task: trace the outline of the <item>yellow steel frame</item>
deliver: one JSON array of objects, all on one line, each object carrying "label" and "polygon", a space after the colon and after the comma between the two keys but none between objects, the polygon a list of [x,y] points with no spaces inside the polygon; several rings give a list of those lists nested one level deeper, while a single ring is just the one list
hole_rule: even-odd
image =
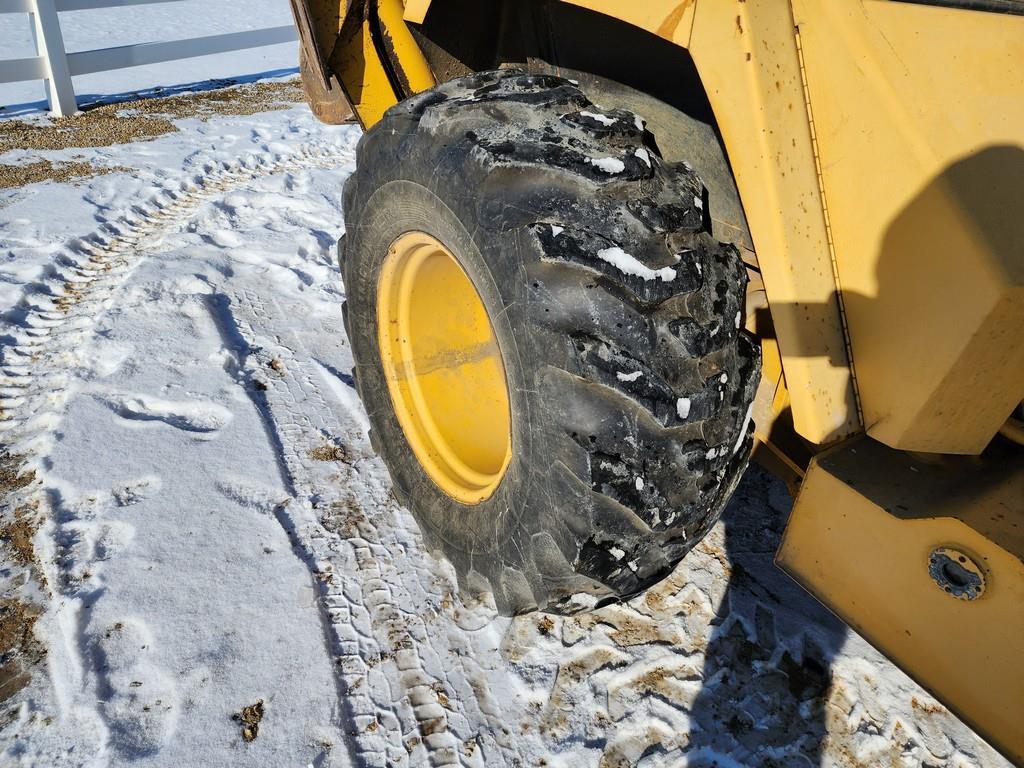
[{"label": "yellow steel frame", "polygon": [[386,45],[389,45],[400,65],[398,75],[403,81],[400,85],[411,94],[431,88],[436,84],[434,76],[427,61],[404,21],[404,8],[402,0],[377,0],[377,9]]},{"label": "yellow steel frame", "polygon": [[[379,121],[387,109],[406,96],[433,87],[435,81],[427,62],[404,21],[405,6],[401,0],[375,0],[373,4],[354,3],[349,0],[292,0],[307,61],[321,61],[332,74],[337,76],[355,115],[363,126],[367,127]],[[310,22],[308,30],[303,27],[306,20]],[[318,89],[314,88],[306,91],[316,93]],[[314,77],[318,68],[313,66]]]},{"label": "yellow steel frame", "polygon": [[373,41],[369,20],[364,20],[347,33],[351,37],[345,44],[336,46],[328,63],[332,70],[338,74],[352,103],[353,109],[361,124],[367,127],[379,121],[386,110],[398,101],[398,96],[393,88]]}]

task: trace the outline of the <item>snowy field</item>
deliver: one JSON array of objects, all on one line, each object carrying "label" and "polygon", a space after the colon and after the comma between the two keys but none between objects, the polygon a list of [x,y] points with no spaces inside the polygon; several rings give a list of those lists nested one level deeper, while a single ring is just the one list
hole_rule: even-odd
[{"label": "snowy field", "polygon": [[[771,561],[792,502],[781,484],[755,468],[749,472],[721,522],[668,580],[632,603],[576,617],[497,618],[487,602],[464,603],[448,566],[426,552],[414,522],[393,498],[386,472],[367,441],[367,419],[351,385],[352,361],[339,314],[343,293],[334,248],[342,232],[341,189],[353,166],[358,127],[321,127],[301,103],[287,109],[172,121],[178,130],[143,141],[71,150],[8,151],[0,164],[73,158],[114,172],[0,189],[0,476],[7,491],[0,526],[28,520],[35,562],[23,562],[9,546],[0,552],[0,606],[35,605],[45,609],[30,628],[40,659],[20,682],[0,673],[0,766],[412,766],[458,764],[473,766],[1004,766],[1008,764],[948,712],[775,568]],[[190,1],[138,9],[139,26],[68,29],[73,49],[93,46],[192,35],[184,19],[205,19],[204,30],[233,31],[234,3]],[[207,71],[195,62],[125,71],[80,90],[102,94],[293,69],[295,52],[266,49],[223,58]],[[286,3],[266,0],[248,4],[245,22],[258,26],[286,23]],[[30,113],[28,92],[0,90],[0,100]],[[0,25],[0,48],[19,31]]]}]

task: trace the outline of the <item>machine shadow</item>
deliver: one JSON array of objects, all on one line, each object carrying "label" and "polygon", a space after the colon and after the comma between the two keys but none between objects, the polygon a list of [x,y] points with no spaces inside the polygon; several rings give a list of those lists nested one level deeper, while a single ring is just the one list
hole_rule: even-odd
[{"label": "machine shadow", "polygon": [[[933,386],[935,349],[928,342],[940,328],[948,339],[959,339],[961,317],[951,307],[965,313],[993,338],[988,352],[1002,344],[1006,355],[965,360],[982,373],[998,374],[1001,366],[1014,366],[1021,349],[1006,340],[1021,324],[1007,321],[1006,302],[999,292],[1024,282],[1024,267],[1019,247],[1024,240],[1024,220],[1018,214],[1020,189],[1024,186],[1024,151],[1010,146],[990,146],[951,164],[918,192],[889,223],[871,268],[873,280],[854,274],[853,284],[867,291],[844,287],[843,296],[855,354],[862,343],[857,361],[862,401],[889,403],[894,393]],[[723,515],[728,584],[717,610],[705,656],[701,688],[693,707],[688,765],[822,766],[833,663],[849,632],[845,625],[773,564],[793,503],[783,483],[758,467],[751,467]],[[797,306],[809,321],[833,313],[835,297],[828,303]],[[791,415],[783,414],[789,423],[780,431],[792,433]],[[825,355],[825,349],[806,353]]]},{"label": "machine shadow", "polygon": [[723,515],[725,552],[728,562],[728,583],[711,624],[715,625],[705,652],[701,691],[693,703],[688,765],[708,767],[736,761],[745,766],[816,766],[822,763],[822,742],[827,734],[826,701],[832,684],[831,662],[846,641],[847,627],[774,565],[774,559],[793,503],[784,483],[757,466],[751,466]]}]

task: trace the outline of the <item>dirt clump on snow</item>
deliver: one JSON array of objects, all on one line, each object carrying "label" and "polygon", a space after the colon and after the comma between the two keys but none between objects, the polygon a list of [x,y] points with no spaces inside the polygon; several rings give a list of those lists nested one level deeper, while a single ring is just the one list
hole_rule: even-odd
[{"label": "dirt clump on snow", "polygon": [[311,449],[308,453],[309,458],[314,460],[327,462],[334,461],[339,461],[343,462],[348,459],[348,455],[343,446],[335,444],[326,443]]},{"label": "dirt clump on snow", "polygon": [[264,714],[264,703],[261,698],[253,705],[245,706],[240,712],[233,714],[232,719],[241,725],[242,733],[242,737],[245,742],[252,742],[257,738],[259,731],[259,727]]},{"label": "dirt clump on snow", "polygon": [[3,453],[0,457],[0,494],[5,495],[13,491],[20,490],[35,480],[35,471],[22,472],[23,457],[15,454]]},{"label": "dirt clump on snow", "polygon": [[33,630],[35,623],[42,611],[40,607],[11,599],[0,600],[0,702],[4,702],[26,686],[30,681],[32,668],[40,662],[45,654],[45,650],[34,634]]},{"label": "dirt clump on snow", "polygon": [[[0,702],[4,702],[27,685],[31,678],[31,670],[44,658],[45,650],[34,634],[33,628],[42,610],[41,606],[9,597],[0,599]],[[32,542],[40,523],[34,509],[28,505],[17,505],[9,501],[0,512],[0,562],[30,569],[36,579],[42,579]],[[9,497],[35,481],[35,471],[22,472],[23,456],[4,452],[0,457],[0,495]]]},{"label": "dirt clump on snow", "polygon": [[122,166],[98,166],[88,162],[53,162],[45,160],[19,165],[0,164],[0,189],[15,187],[50,180],[62,183],[87,179],[95,176],[118,172],[130,172],[129,168]]},{"label": "dirt clump on snow", "polygon": [[[172,120],[188,118],[208,119],[220,115],[246,115],[287,108],[304,99],[299,79],[284,81],[259,82],[237,85],[230,81],[219,81],[222,86],[207,90],[168,95],[159,93],[141,98],[87,106],[77,115],[40,121],[0,120],[0,154],[16,150],[41,151],[57,151],[72,148],[93,148],[149,140],[179,130]],[[65,181],[107,173],[129,170],[118,166],[95,166],[88,162],[75,160],[53,162],[42,160],[27,163],[23,161],[0,163],[0,188],[14,187],[46,180]]]},{"label": "dirt clump on snow", "polygon": [[39,526],[39,521],[37,517],[29,507],[19,507],[13,513],[13,519],[9,520],[0,519],[0,541],[4,546],[2,551],[5,557],[10,557],[17,565],[28,566],[35,563],[35,554],[32,541]]}]

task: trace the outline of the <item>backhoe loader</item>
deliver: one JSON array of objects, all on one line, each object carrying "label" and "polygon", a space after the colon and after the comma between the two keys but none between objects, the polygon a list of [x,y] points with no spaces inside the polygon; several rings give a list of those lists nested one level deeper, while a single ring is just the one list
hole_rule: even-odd
[{"label": "backhoe loader", "polygon": [[301,43],[301,76],[312,110],[327,123],[356,117],[365,130],[343,197],[346,234],[338,245],[355,382],[372,424],[371,439],[429,546],[450,559],[465,590],[491,594],[501,612],[578,611],[631,597],[667,575],[716,521],[752,456],[787,481],[797,499],[776,560],[781,567],[1014,761],[1024,762],[1024,162],[1024,1],[1005,0],[291,0]]}]

